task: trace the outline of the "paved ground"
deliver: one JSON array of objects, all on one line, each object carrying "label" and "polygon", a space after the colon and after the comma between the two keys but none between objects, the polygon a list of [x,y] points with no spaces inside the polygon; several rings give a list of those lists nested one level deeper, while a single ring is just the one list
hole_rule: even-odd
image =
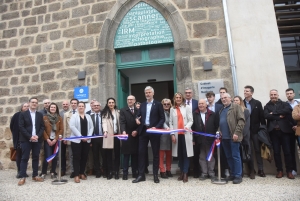
[{"label": "paved ground", "polygon": [[14,178],[16,174],[15,170],[0,170],[0,200],[65,200],[121,200],[209,200],[214,200],[218,199],[225,200],[262,200],[266,201],[271,200],[300,200],[300,176],[297,176],[295,180],[290,180],[286,178],[276,179],[273,175],[269,175],[265,178],[256,177],[254,181],[246,177],[240,185],[233,185],[231,182],[225,185],[220,185],[212,184],[209,180],[203,181],[199,181],[198,179],[190,178],[188,183],[185,183],[177,181],[177,176],[169,179],[160,179],[160,184],[154,184],[151,174],[147,176],[147,181],[136,184],[131,183],[132,179],[125,181],[121,180],[107,180],[103,178],[96,179],[94,176],[89,176],[87,181],[83,181],[79,184],[75,184],[73,180],[67,177],[69,183],[61,185],[52,185],[49,175],[45,182],[41,183],[32,182],[31,178],[27,179],[24,186],[17,186],[18,179]]}]

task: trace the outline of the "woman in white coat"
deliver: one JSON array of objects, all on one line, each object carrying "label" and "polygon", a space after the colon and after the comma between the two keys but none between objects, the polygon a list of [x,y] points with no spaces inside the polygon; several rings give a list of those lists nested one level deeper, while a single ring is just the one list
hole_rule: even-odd
[{"label": "woman in white coat", "polygon": [[[176,133],[171,133],[172,137],[172,157],[178,157],[179,161],[179,166],[181,171],[181,175],[178,178],[179,181],[183,180],[184,183],[188,181],[188,177],[187,175],[189,167],[189,157],[193,157],[193,153],[192,132],[174,132]],[[182,94],[177,92],[174,96],[173,100],[174,104],[170,111],[170,129],[183,129],[190,130],[193,123],[192,108],[188,105],[185,104],[185,100]]]},{"label": "woman in white coat", "polygon": [[[71,147],[73,155],[73,157],[74,179],[75,183],[79,183],[80,179],[84,180],[88,179],[84,173],[87,161],[89,150],[91,140],[89,139],[73,139],[75,140],[71,140]],[[92,136],[94,129],[93,123],[91,118],[90,115],[85,114],[85,103],[83,102],[79,102],[77,110],[78,110],[78,113],[73,114],[70,120],[71,137],[86,136]]]}]

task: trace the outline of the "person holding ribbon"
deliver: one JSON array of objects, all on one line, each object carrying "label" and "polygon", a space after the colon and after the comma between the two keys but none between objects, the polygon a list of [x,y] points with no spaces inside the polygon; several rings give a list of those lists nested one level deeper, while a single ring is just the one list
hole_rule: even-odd
[{"label": "person holding ribbon", "polygon": [[[120,156],[120,140],[116,137],[114,137],[114,135],[120,133],[120,125],[119,116],[120,118],[119,110],[117,110],[116,102],[114,98],[108,98],[107,101],[106,105],[103,110],[102,113],[102,126],[104,135],[103,144],[103,148],[105,151],[106,159],[106,163],[102,163],[106,165],[105,169],[107,174],[107,180],[111,180],[114,170],[114,175],[116,180],[119,179]],[[113,158],[113,154],[114,152],[114,156]],[[113,160],[114,157],[114,162]]]},{"label": "person holding ribbon", "polygon": [[[199,160],[202,171],[202,173],[200,177],[200,180],[206,180],[209,176],[211,180],[215,180],[215,174],[214,170],[215,164],[215,159],[212,152],[213,152],[212,146],[215,146],[215,139],[216,138],[212,137],[205,136],[205,134],[201,135],[194,134],[194,142],[197,143],[200,148],[200,155]],[[205,99],[200,99],[198,103],[198,107],[193,114],[193,123],[192,130],[195,131],[205,133],[212,135],[215,135],[218,129],[219,125],[219,120],[218,115],[209,109],[208,110],[207,104]],[[207,157],[210,153],[212,157],[208,158]]]},{"label": "person holding ribbon", "polygon": [[187,175],[189,167],[189,158],[187,157],[192,157],[194,153],[193,150],[193,141],[192,143],[193,137],[192,132],[189,131],[193,123],[192,110],[190,106],[185,104],[185,98],[181,93],[177,92],[174,96],[173,100],[175,105],[170,109],[170,122],[169,122],[171,130],[184,130],[186,131],[171,132],[172,140],[172,157],[179,157],[179,165],[181,172],[180,176],[178,178],[179,181],[183,181],[184,183],[188,182],[188,175]]},{"label": "person holding ribbon", "polygon": [[[47,109],[47,114],[43,116],[43,117],[45,128],[43,136],[44,136],[44,160],[42,166],[42,171],[40,176],[44,179],[45,179],[47,172],[48,163],[46,159],[53,154],[56,147],[57,146],[58,136],[63,134],[63,122],[62,118],[59,114],[59,109],[56,103],[51,103]],[[56,177],[57,173],[56,172],[57,160],[57,156],[52,159],[51,172],[50,170],[51,179],[57,178]]]},{"label": "person holding ribbon", "polygon": [[[69,140],[71,141],[71,145],[73,156],[74,179],[75,183],[80,183],[80,179],[85,180],[87,179],[87,177],[84,173],[87,161],[91,139],[86,138],[84,137],[92,136],[94,129],[93,123],[91,118],[89,114],[85,114],[85,103],[83,102],[79,102],[78,104],[77,113],[73,114],[70,120],[71,138],[74,137],[75,139]],[[84,139],[76,139],[76,136],[77,137],[81,137]]]},{"label": "person holding ribbon", "polygon": [[[253,159],[251,155],[252,151],[251,153],[250,133],[250,112],[245,106],[243,100],[240,96],[235,96],[234,99],[234,103],[240,105],[244,113],[245,119],[245,123],[243,131],[243,139],[241,143],[244,148],[245,151],[246,149],[248,154],[249,152],[250,159],[247,163],[249,171],[248,177],[249,175],[250,179],[255,179],[255,175],[254,164]],[[243,161],[242,163],[242,170],[243,168]]]},{"label": "person holding ribbon", "polygon": [[[160,138],[160,161],[159,165],[161,178],[164,178],[173,177],[173,175],[171,173],[172,152],[172,146],[171,137],[168,135],[161,135]],[[170,109],[172,106],[171,100],[166,98],[164,99],[163,99],[161,103],[162,103],[164,109],[165,119],[164,126],[163,124],[164,129],[169,129]],[[166,155],[166,168],[165,170],[164,163],[164,159]]]}]

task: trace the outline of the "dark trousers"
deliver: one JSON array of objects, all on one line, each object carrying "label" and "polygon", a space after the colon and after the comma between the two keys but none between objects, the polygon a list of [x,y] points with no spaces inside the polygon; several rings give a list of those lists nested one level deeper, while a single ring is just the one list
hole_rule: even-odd
[{"label": "dark trousers", "polygon": [[186,173],[188,173],[189,165],[189,158],[187,156],[186,145],[185,138],[184,134],[179,134],[178,137],[178,153],[179,165],[181,172]]},{"label": "dark trousers", "polygon": [[141,133],[141,136],[139,136],[139,147],[138,166],[139,174],[140,176],[144,176],[145,175],[145,171],[146,163],[145,157],[148,147],[148,143],[150,140],[153,156],[153,173],[154,175],[158,175],[159,165],[159,158],[160,140],[160,136],[162,135],[156,134],[147,134],[146,131],[146,127],[144,127]]},{"label": "dark trousers", "polygon": [[61,150],[61,170],[62,172],[66,172],[66,151],[67,145],[63,143],[63,140],[61,143],[61,148],[60,146]]},{"label": "dark trousers", "polygon": [[73,160],[74,176],[79,176],[79,174],[84,174],[85,169],[89,152],[90,144],[90,143],[80,141],[82,142],[78,143],[71,142],[71,146],[73,155]]},{"label": "dark trousers", "polygon": [[138,154],[124,154],[123,163],[123,174],[126,175],[128,174],[129,164],[129,160],[131,156],[131,163],[132,173],[135,174],[137,173],[138,165]]},{"label": "dark trousers", "polygon": [[284,155],[285,164],[286,168],[286,172],[291,172],[293,167],[292,160],[291,150],[290,147],[291,143],[290,142],[291,138],[291,134],[285,133],[280,130],[274,130],[270,132],[270,136],[272,143],[274,154],[275,163],[277,168],[277,171],[283,171],[281,155],[281,147],[282,147]]},{"label": "dark trousers", "polygon": [[[250,154],[250,160],[246,162],[245,162],[248,168],[249,172],[249,174],[252,172],[254,172],[254,163],[252,154]],[[242,150],[240,146],[240,154],[242,166],[242,170],[244,173],[243,169],[245,169],[243,167],[244,163],[242,159]]]},{"label": "dark trousers", "polygon": [[199,158],[200,154],[200,146],[196,141],[194,146],[193,144],[193,147],[194,155],[195,156],[191,157],[193,161],[193,172],[194,176],[198,177],[199,176],[201,171],[200,170]]},{"label": "dark trousers", "polygon": [[225,178],[225,169],[229,169],[229,167],[225,153],[223,148],[223,144],[221,142],[220,147],[220,155],[221,171],[221,176],[222,174]]},{"label": "dark trousers", "polygon": [[[47,174],[48,162],[45,160],[54,153],[54,150],[56,145],[50,146],[49,145],[47,141],[44,141],[44,158],[42,166],[42,174]],[[52,164],[50,173],[56,173],[57,159],[58,158],[56,155],[52,161]]]},{"label": "dark trousers", "polygon": [[31,150],[32,152],[32,168],[33,170],[32,177],[34,177],[38,176],[39,155],[40,154],[41,144],[40,142],[33,142],[25,141],[20,143],[22,150],[22,156],[20,166],[20,175],[23,179],[24,178],[26,177],[26,173],[28,162],[30,155]]},{"label": "dark trousers", "polygon": [[[93,158],[94,164],[94,168],[97,174],[101,172],[100,167],[101,169],[100,161],[100,157],[101,154],[102,162],[102,167],[104,167],[103,163],[107,160],[104,159],[105,155],[103,149],[102,150],[103,144],[103,138],[101,137],[102,138],[97,138],[91,139],[92,146]],[[98,154],[100,153],[100,155]]]},{"label": "dark trousers", "polygon": [[263,170],[263,160],[261,156],[261,149],[262,141],[261,143],[258,139],[258,134],[255,134],[251,133],[250,136],[250,138],[253,144],[254,152],[255,150],[255,155],[257,163],[258,170]]},{"label": "dark trousers", "polygon": [[290,146],[292,161],[292,170],[295,170],[297,172],[296,156],[295,152],[296,152],[295,148],[296,146],[295,142],[296,142],[298,136],[293,135],[295,134],[290,134],[291,139],[290,140]]},{"label": "dark trousers", "polygon": [[[118,138],[114,137],[114,148],[112,149],[104,149],[105,159],[103,163],[104,167],[104,170],[107,174],[114,171],[114,172],[118,173],[119,172],[120,164],[120,141]],[[113,155],[114,153],[114,157]]]},{"label": "dark trousers", "polygon": [[19,146],[16,150],[16,163],[18,172],[20,172],[20,166],[22,155],[22,150]]}]

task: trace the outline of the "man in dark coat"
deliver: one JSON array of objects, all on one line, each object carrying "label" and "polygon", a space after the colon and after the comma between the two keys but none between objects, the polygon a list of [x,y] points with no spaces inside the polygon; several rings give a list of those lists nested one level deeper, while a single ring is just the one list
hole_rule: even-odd
[{"label": "man in dark coat", "polygon": [[131,158],[131,162],[132,174],[133,178],[137,178],[138,160],[138,141],[139,143],[137,128],[138,130],[138,126],[135,119],[137,113],[137,109],[134,105],[135,101],[135,97],[131,95],[127,97],[127,102],[128,106],[125,107],[120,110],[120,128],[122,133],[124,134],[128,134],[128,139],[123,141],[122,142],[121,153],[124,154],[123,165],[123,180],[127,180],[128,178],[128,172],[129,162],[130,156]]},{"label": "man in dark coat", "polygon": [[262,177],[266,176],[263,169],[263,160],[261,156],[261,147],[262,143],[258,139],[258,134],[260,126],[261,125],[266,125],[263,108],[261,103],[260,101],[253,98],[254,89],[252,86],[248,85],[244,87],[244,95],[245,99],[244,100],[245,107],[249,110],[250,114],[250,139],[253,143],[253,146],[257,163],[258,171],[258,176]]},{"label": "man in dark coat", "polygon": [[[205,99],[200,99],[198,103],[198,108],[193,114],[193,121],[192,130],[194,131],[207,133],[212,134],[216,134],[217,130],[218,130],[219,124],[218,115],[217,115],[212,111],[207,108],[207,105]],[[202,173],[200,177],[200,180],[205,180],[209,175],[211,179],[215,179],[214,165],[215,167],[215,160],[213,156],[212,157],[210,161],[207,161],[206,158],[209,152],[211,147],[214,142],[215,138],[211,137],[207,137],[200,135],[194,134],[194,138],[193,138],[195,143],[199,144],[200,150],[200,160],[199,158],[201,169],[202,169]]]},{"label": "man in dark coat", "polygon": [[293,123],[291,121],[291,117],[292,109],[288,103],[284,102],[279,99],[278,91],[275,89],[270,90],[270,101],[265,105],[264,110],[264,116],[267,120],[267,128],[272,142],[274,154],[275,164],[276,164],[277,172],[276,178],[283,178],[283,170],[281,156],[281,147],[283,150],[286,169],[287,174],[287,178],[291,179],[295,178],[292,173],[293,167],[292,156],[290,146],[291,135],[294,135],[293,127]]}]

